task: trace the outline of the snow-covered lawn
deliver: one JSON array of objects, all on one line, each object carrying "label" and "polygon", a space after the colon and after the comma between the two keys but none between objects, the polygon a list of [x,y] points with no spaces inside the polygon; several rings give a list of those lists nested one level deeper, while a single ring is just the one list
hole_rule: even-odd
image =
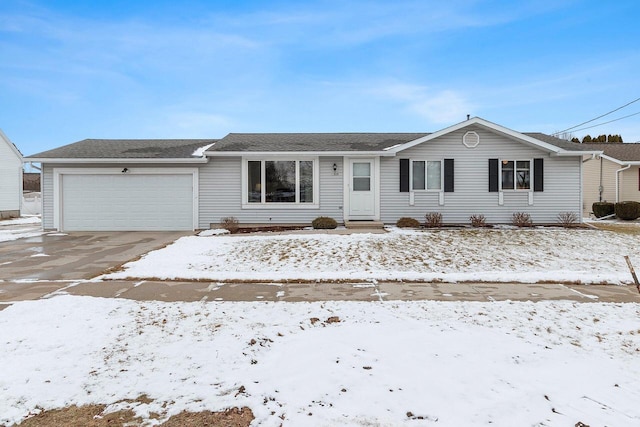
[{"label": "snow-covered lawn", "polygon": [[640,235],[599,230],[550,228],[518,229],[465,229],[421,231],[390,228],[387,234],[318,234],[189,236],[182,238],[165,248],[148,254],[138,261],[126,264],[124,270],[111,274],[108,278],[144,278],[234,280],[389,280],[458,282],[463,281],[480,281],[533,283],[544,281],[595,283],[630,283],[631,277],[623,257],[628,254],[636,265],[640,265]]},{"label": "snow-covered lawn", "polygon": [[24,217],[4,220],[0,220],[0,242],[16,240],[22,238],[38,236],[44,234],[40,226],[41,220],[39,216],[22,216]]},{"label": "snow-covered lawn", "polygon": [[146,394],[153,403],[128,403],[144,418],[154,411],[166,417],[186,409],[194,412],[248,405],[256,416],[255,426],[363,426],[572,426],[580,421],[590,426],[640,426],[640,364],[640,305],[560,302],[414,302],[236,303],[226,302],[168,303],[62,296],[44,300],[16,303],[0,312],[0,424],[18,422],[31,411],[63,407],[71,404],[112,403]]}]

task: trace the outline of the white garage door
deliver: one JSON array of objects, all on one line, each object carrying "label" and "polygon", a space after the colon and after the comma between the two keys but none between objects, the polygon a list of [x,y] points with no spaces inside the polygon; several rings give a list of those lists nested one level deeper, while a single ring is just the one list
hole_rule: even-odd
[{"label": "white garage door", "polygon": [[160,230],[194,230],[193,207],[193,174],[154,174],[144,175],[122,174],[115,175],[107,174],[64,174],[62,178],[62,229],[66,231],[137,231]]}]

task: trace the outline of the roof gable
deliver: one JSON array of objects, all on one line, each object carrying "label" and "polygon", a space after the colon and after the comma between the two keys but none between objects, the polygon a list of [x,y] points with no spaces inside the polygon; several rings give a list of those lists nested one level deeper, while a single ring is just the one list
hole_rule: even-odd
[{"label": "roof gable", "polygon": [[574,143],[540,133],[523,133],[515,131],[488,121],[478,117],[474,117],[465,121],[456,124],[436,132],[398,146],[389,151],[397,153],[453,132],[475,125],[481,126],[494,132],[521,141],[521,142],[547,152],[556,154],[563,153],[570,153],[575,152],[576,155],[585,154],[588,150],[580,144]]},{"label": "roof gable", "polygon": [[0,139],[4,141],[12,152],[14,152],[17,158],[22,162],[23,158],[22,154],[15,144],[7,137],[1,129],[0,130]]}]

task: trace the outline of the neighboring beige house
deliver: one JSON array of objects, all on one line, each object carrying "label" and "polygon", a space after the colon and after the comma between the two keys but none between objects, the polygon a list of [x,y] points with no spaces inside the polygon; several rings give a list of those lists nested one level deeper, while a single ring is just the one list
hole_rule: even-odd
[{"label": "neighboring beige house", "polygon": [[587,215],[592,212],[592,203],[600,201],[605,201],[614,203],[620,201],[640,201],[640,143],[602,143],[598,144],[584,144],[593,150],[604,152],[592,160],[586,161],[584,165],[583,188],[584,213]]},{"label": "neighboring beige house", "polygon": [[20,216],[22,196],[22,174],[23,162],[22,155],[15,145],[8,139],[4,133],[0,130],[0,219]]}]

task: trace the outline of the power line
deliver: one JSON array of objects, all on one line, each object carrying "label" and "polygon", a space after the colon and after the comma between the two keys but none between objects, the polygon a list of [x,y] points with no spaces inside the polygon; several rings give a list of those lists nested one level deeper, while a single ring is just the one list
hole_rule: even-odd
[{"label": "power line", "polygon": [[[589,123],[606,116],[630,105],[636,102],[640,101],[640,97],[636,99],[631,101],[617,108],[599,116],[590,120],[583,122],[579,124],[557,132],[552,135],[557,135],[564,132],[571,130],[576,131],[591,128],[589,127],[581,129],[573,129],[588,123]],[[599,125],[595,125],[590,127],[600,126]],[[601,123],[604,124],[611,122]],[[626,116],[625,118],[630,116]]]},{"label": "power line", "polygon": [[573,131],[575,132],[592,128],[596,127],[610,123],[624,119],[630,117],[640,114],[640,112],[636,112],[636,113],[631,114],[615,119],[601,123],[594,125],[578,129],[574,129]]}]

